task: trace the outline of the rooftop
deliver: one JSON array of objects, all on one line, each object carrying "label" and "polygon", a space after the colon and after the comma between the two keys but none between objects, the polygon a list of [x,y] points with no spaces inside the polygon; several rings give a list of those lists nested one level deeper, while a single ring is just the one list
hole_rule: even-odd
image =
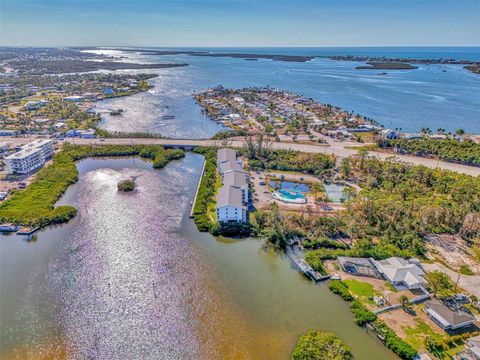
[{"label": "rooftop", "polygon": [[442,323],[445,327],[450,326],[457,326],[466,323],[475,321],[476,319],[474,316],[469,314],[464,311],[459,310],[455,311],[444,305],[441,301],[435,300],[425,302],[426,309],[429,313]]},{"label": "rooftop", "polygon": [[221,163],[227,161],[236,161],[237,158],[236,151],[232,149],[226,148],[222,148],[217,151],[217,163]]},{"label": "rooftop", "polygon": [[218,207],[231,206],[239,208],[247,208],[243,205],[242,196],[242,190],[232,186],[222,186],[219,190],[217,194],[216,201],[216,206]]},{"label": "rooftop", "polygon": [[376,266],[378,270],[384,274],[390,282],[403,282],[409,286],[425,282],[423,278],[424,272],[417,264],[413,263],[401,258],[397,257],[392,257],[387,259],[377,261],[373,260],[374,265]]},{"label": "rooftop", "polygon": [[230,171],[226,173],[225,173],[223,182],[225,186],[229,186],[242,187],[247,185],[247,176],[245,172],[241,171],[233,170],[235,171]]}]

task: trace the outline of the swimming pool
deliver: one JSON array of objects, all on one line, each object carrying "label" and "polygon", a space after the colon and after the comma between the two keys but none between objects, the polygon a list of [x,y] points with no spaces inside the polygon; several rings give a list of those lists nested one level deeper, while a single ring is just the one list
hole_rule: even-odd
[{"label": "swimming pool", "polygon": [[309,185],[308,185],[304,183],[288,181],[280,180],[269,180],[269,186],[273,189],[278,190],[276,189],[287,190],[294,192],[304,194],[310,191]]},{"label": "swimming pool", "polygon": [[302,193],[292,191],[283,189],[279,189],[279,190],[274,192],[272,195],[273,198],[286,202],[290,203],[305,204],[307,201],[305,195]]}]

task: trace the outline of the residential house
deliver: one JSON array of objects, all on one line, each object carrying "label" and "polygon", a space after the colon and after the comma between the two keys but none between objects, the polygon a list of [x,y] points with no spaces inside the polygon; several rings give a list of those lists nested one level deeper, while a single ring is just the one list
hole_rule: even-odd
[{"label": "residential house", "polygon": [[435,323],[445,330],[454,330],[469,326],[473,324],[477,320],[474,316],[462,310],[453,310],[448,307],[438,300],[432,300],[425,303],[424,311]]},{"label": "residential house", "polygon": [[425,273],[417,260],[407,260],[397,257],[392,257],[384,260],[378,260],[370,259],[370,260],[380,274],[396,288],[399,290],[407,288],[408,289],[422,289],[426,283],[425,279],[423,277]]}]

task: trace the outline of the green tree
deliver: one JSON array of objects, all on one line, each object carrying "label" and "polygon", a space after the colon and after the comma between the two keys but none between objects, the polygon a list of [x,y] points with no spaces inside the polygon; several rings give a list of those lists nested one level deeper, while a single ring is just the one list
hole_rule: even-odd
[{"label": "green tree", "polygon": [[323,185],[319,182],[316,182],[312,184],[310,189],[314,196],[314,198],[315,202],[318,198],[318,194],[323,193],[324,187],[323,189]]},{"label": "green tree", "polygon": [[399,301],[402,306],[403,309],[407,309],[409,305],[409,301],[408,297],[404,294],[400,296]]},{"label": "green tree", "polygon": [[351,349],[345,345],[343,341],[332,332],[322,332],[314,330],[310,330],[305,334],[300,337],[292,354],[291,359],[294,360],[323,360],[327,359],[332,360],[347,360],[352,359]]},{"label": "green tree", "polygon": [[441,297],[445,297],[451,295],[453,291],[454,285],[447,274],[437,270],[433,271],[427,272],[425,278],[429,285],[432,291],[434,296],[437,296],[437,294]]}]

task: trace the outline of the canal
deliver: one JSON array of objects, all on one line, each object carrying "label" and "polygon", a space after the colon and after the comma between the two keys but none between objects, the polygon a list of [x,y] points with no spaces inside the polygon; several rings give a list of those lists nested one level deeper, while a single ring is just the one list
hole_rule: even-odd
[{"label": "canal", "polygon": [[[300,276],[286,258],[265,247],[262,241],[251,239],[244,240],[218,239],[198,231],[188,215],[202,163],[201,155],[187,154],[184,160],[174,161],[158,172],[141,159],[87,159],[79,162],[80,180],[69,188],[59,203],[72,204],[79,209],[78,215],[69,223],[44,229],[31,238],[8,236],[0,237],[0,359],[45,359],[50,358],[91,359],[287,359],[299,335],[311,328],[334,331],[351,347],[356,359],[397,359],[377,339],[355,325],[348,304],[328,290],[325,283],[318,286]],[[132,193],[119,193],[116,188],[117,181],[135,176],[138,188]]]}]

